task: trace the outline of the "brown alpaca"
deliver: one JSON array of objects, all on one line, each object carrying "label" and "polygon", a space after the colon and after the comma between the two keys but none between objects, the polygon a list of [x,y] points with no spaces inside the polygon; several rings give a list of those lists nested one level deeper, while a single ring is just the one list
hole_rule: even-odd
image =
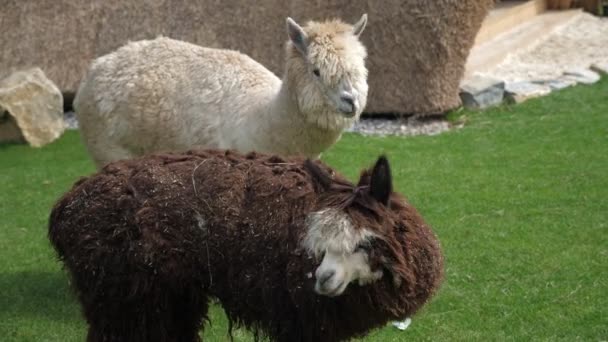
[{"label": "brown alpaca", "polygon": [[111,163],[97,174],[79,181],[54,207],[50,217],[49,238],[70,274],[89,326],[88,341],[198,341],[210,300],[217,299],[227,314],[230,325],[243,326],[273,341],[341,341],[364,334],[391,321],[411,316],[436,292],[442,278],[443,259],[437,239],[418,213],[404,198],[393,192],[388,161],[382,156],[371,170],[363,172],[358,185],[353,185],[320,162],[294,158],[289,159],[253,153],[245,155],[230,151],[191,151],[180,154],[155,155]]}]

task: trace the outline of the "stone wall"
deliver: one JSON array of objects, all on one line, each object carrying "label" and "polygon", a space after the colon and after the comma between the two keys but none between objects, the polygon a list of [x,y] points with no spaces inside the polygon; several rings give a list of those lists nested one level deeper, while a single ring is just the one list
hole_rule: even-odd
[{"label": "stone wall", "polygon": [[297,0],[223,1],[161,0],[3,0],[0,16],[0,78],[15,70],[38,65],[63,91],[74,91],[92,59],[115,49],[129,41],[164,35],[210,47],[237,49],[252,56],[280,76],[283,68],[283,45],[286,40],[285,17],[289,15],[299,22],[336,16],[353,23],[365,12],[369,15],[368,27],[361,37],[369,51],[370,89],[367,112],[386,112],[429,114],[440,113],[459,105],[458,86],[464,71],[465,62],[477,31],[494,0],[359,0],[355,1],[341,0],[309,1]]}]

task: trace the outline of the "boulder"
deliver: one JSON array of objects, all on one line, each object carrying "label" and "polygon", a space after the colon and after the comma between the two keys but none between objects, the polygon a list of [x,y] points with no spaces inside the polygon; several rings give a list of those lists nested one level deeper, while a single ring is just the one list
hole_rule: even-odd
[{"label": "boulder", "polygon": [[460,87],[460,97],[462,102],[465,107],[472,108],[481,109],[501,104],[503,100],[505,87],[505,81],[483,76],[474,76],[474,77],[464,80]]},{"label": "boulder", "polygon": [[58,138],[65,131],[65,125],[63,117],[63,100],[61,92],[45,75],[39,67],[15,72],[0,82],[0,112],[4,113],[4,119],[0,119],[0,125],[7,125],[0,130],[0,142],[5,141],[24,140],[34,147],[39,147],[49,143]]},{"label": "boulder", "polygon": [[505,87],[505,97],[509,102],[514,103],[520,103],[532,98],[548,95],[551,91],[550,87],[546,85],[533,83],[533,82],[521,81],[519,82],[507,83]]}]

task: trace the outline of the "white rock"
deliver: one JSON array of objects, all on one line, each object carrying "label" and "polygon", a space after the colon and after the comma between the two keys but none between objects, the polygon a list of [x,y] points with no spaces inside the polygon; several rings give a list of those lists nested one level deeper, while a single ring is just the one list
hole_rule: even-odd
[{"label": "white rock", "polygon": [[[63,117],[63,97],[59,90],[44,74],[38,67],[26,70],[15,72],[0,82],[0,110],[8,113],[12,118],[6,122],[13,122],[18,128],[23,139],[33,146],[38,147],[49,143],[61,136],[65,129],[65,123]],[[0,142],[9,137],[0,135]]]},{"label": "white rock", "polygon": [[559,79],[545,80],[537,81],[533,81],[533,83],[548,86],[552,91],[555,90],[559,90],[576,85],[576,81],[572,79],[566,78],[557,78]]},{"label": "white rock", "polygon": [[564,72],[564,78],[573,80],[578,83],[587,84],[592,84],[598,82],[600,79],[600,75],[592,70],[580,68],[569,70]]},{"label": "white rock", "polygon": [[503,100],[505,87],[505,82],[494,78],[477,75],[463,81],[460,86],[460,97],[464,106],[470,108],[477,108],[481,109],[500,104]]},{"label": "white rock", "polygon": [[538,84],[530,82],[522,81],[520,82],[507,83],[505,87],[505,98],[511,102],[520,103],[532,98],[548,95],[551,91],[551,89],[549,86],[542,84]]},{"label": "white rock", "polygon": [[578,83],[574,80],[570,79],[557,79],[555,80],[550,81],[545,85],[548,85],[551,89],[552,90],[559,90],[576,85]]},{"label": "white rock", "polygon": [[412,321],[411,318],[406,318],[405,320],[401,321],[396,321],[392,322],[392,325],[396,327],[397,329],[402,330],[402,331],[407,329],[410,325]]}]

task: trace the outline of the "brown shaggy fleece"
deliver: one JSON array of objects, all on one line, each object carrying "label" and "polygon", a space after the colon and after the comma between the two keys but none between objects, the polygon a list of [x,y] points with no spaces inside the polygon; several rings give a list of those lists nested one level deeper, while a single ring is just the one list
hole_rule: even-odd
[{"label": "brown shaggy fleece", "polygon": [[[366,334],[390,321],[411,316],[436,292],[443,274],[443,259],[437,239],[418,213],[402,196],[388,191],[386,204],[374,200],[374,171],[364,172],[357,187],[320,162],[294,158],[289,159],[253,153],[244,155],[231,151],[206,150],[174,154],[161,154],[111,163],[95,175],[81,180],[57,202],[50,216],[49,238],[70,274],[89,326],[88,341],[197,341],[210,300],[218,300],[226,311],[231,326],[246,326],[258,337],[267,337],[274,341],[340,341]],[[370,285],[351,284],[342,295],[335,297],[320,296],[314,292],[314,270],[320,264],[301,247],[300,242],[306,231],[306,218],[309,213],[328,207],[335,207],[346,212],[357,227],[365,227],[381,236],[372,241],[369,259],[374,269],[384,269],[384,277]]]}]

